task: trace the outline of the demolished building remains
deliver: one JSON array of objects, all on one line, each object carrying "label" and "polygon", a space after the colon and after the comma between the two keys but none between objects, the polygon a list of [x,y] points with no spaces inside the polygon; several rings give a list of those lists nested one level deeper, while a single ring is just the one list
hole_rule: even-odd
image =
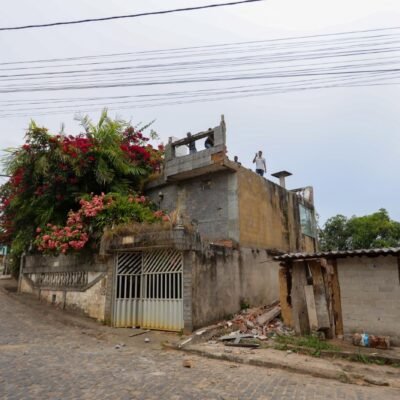
[{"label": "demolished building remains", "polygon": [[281,262],[280,277],[280,298],[282,317],[285,324],[295,329],[296,333],[303,335],[309,334],[313,331],[322,331],[329,338],[349,336],[355,333],[390,336],[392,344],[400,344],[400,309],[398,305],[400,298],[400,248],[382,248],[376,249],[282,254],[274,258]]}]

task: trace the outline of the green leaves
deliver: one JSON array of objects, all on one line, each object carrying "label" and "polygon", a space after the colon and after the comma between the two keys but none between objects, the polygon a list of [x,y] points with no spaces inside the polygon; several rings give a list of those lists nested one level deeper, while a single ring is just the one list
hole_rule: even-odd
[{"label": "green leaves", "polygon": [[[92,193],[96,194],[113,192],[126,195],[139,192],[148,176],[159,168],[163,153],[148,144],[149,139],[143,136],[141,130],[137,130],[122,120],[109,118],[106,108],[96,124],[86,116],[79,119],[85,132],[74,136],[65,134],[51,135],[45,127],[40,127],[32,120],[27,131],[24,144],[16,149],[9,149],[2,160],[7,174],[11,176],[10,181],[0,188],[0,195],[4,210],[0,215],[0,232],[3,242],[15,244],[15,251],[20,252],[28,247],[33,238],[37,226],[49,223],[61,224],[65,222],[68,212],[79,208],[79,198],[83,195]],[[122,200],[118,200],[118,210],[111,207],[108,214],[104,215],[103,221],[98,221],[99,227],[116,221],[127,222],[131,219],[135,221],[150,221],[155,218],[149,208],[127,204]]]},{"label": "green leaves", "polygon": [[368,215],[360,217],[354,216],[348,219],[342,215],[338,215],[327,220],[323,228],[319,233],[320,246],[322,250],[346,250],[367,248],[394,247],[400,246],[400,223],[390,219],[388,212],[384,209],[380,209],[378,212]]}]

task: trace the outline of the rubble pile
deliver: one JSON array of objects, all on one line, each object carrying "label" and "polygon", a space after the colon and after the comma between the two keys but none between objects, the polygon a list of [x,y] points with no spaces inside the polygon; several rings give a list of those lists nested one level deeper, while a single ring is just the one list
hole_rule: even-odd
[{"label": "rubble pile", "polygon": [[280,318],[281,309],[279,303],[272,304],[274,305],[246,309],[235,315],[234,318],[226,322],[226,328],[232,331],[231,335],[240,334],[256,338],[262,340],[266,340],[270,337],[273,337],[277,335],[292,335],[294,334],[293,330],[285,326]]}]

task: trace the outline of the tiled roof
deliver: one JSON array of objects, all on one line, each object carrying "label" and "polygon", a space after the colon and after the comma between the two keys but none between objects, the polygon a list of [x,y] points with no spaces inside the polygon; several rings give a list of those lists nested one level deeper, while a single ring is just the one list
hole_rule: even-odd
[{"label": "tiled roof", "polygon": [[298,260],[314,258],[339,258],[361,256],[367,256],[372,257],[382,255],[393,255],[400,254],[400,247],[395,247],[393,248],[384,248],[366,249],[334,251],[321,252],[309,253],[290,253],[284,254],[274,257],[275,260],[281,261]]}]

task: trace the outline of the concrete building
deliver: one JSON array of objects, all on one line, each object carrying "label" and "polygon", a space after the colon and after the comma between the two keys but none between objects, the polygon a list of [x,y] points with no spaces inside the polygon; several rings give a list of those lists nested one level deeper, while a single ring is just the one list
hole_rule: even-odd
[{"label": "concrete building", "polygon": [[282,310],[282,314],[285,324],[294,328],[298,334],[308,334],[313,330],[324,331],[328,337],[340,337],[357,333],[368,333],[374,335],[391,336],[391,342],[396,345],[400,345],[400,248],[384,248],[363,250],[302,253],[283,254],[274,258],[281,262],[280,279],[280,298]]},{"label": "concrete building", "polygon": [[[271,303],[279,298],[278,262],[273,259],[273,255],[296,251],[317,251],[316,235],[312,187],[289,191],[284,186],[284,177],[287,173],[275,175],[281,178],[281,185],[272,182],[228,159],[226,152],[226,130],[223,118],[218,126],[179,140],[170,140],[166,147],[164,167],[160,175],[147,184],[145,192],[162,209],[175,215],[174,228],[166,230],[155,225],[153,231],[133,234],[126,233],[114,238],[107,251],[114,262],[104,261],[100,276],[90,272],[85,282],[97,281],[88,289],[95,291],[96,285],[103,285],[104,302],[95,301],[103,307],[101,312],[92,313],[116,326],[130,326],[135,325],[151,328],[189,331],[218,320],[238,311],[243,304],[259,305]],[[34,275],[34,268],[29,267],[30,274],[23,275],[32,281],[29,286],[38,288],[37,279]],[[68,307],[68,298],[74,298],[71,294],[63,295],[57,294]],[[210,148],[204,148],[204,142],[208,137],[213,144]],[[44,297],[43,286],[41,292]]]}]

